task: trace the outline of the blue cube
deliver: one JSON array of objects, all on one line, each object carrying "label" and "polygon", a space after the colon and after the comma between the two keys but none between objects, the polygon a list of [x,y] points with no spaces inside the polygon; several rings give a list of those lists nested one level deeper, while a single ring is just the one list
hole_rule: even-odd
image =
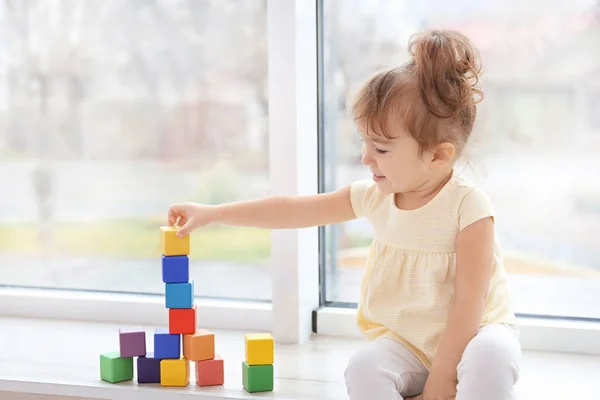
[{"label": "blue cube", "polygon": [[189,258],[187,255],[177,256],[168,256],[162,255],[162,279],[164,283],[184,283],[188,282],[189,278]]},{"label": "blue cube", "polygon": [[179,359],[181,354],[181,336],[177,334],[170,334],[168,328],[156,328],[154,335],[154,359]]},{"label": "blue cube", "polygon": [[192,308],[194,301],[194,281],[184,283],[169,283],[165,284],[166,288],[165,289],[166,295],[165,293],[166,308],[172,308],[185,309]]}]

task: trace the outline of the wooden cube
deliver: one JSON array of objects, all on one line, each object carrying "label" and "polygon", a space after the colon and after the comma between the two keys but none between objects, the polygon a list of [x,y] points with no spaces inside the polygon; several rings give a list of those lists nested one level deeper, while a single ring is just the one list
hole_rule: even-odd
[{"label": "wooden cube", "polygon": [[[193,305],[192,308],[185,309],[181,309],[173,308],[169,309],[169,334],[194,334],[196,331],[196,305]],[[188,357],[191,361],[196,361],[194,360]]]},{"label": "wooden cube", "polygon": [[181,256],[169,256],[161,255],[162,273],[162,281],[165,283],[184,283],[189,281],[189,256],[185,255]]},{"label": "wooden cube", "polygon": [[170,334],[168,328],[156,328],[154,335],[154,358],[161,359],[179,359],[181,356],[181,336],[176,334]]},{"label": "wooden cube", "polygon": [[160,242],[161,254],[167,256],[173,256],[190,255],[190,235],[180,238],[176,235],[179,228],[174,226],[162,226],[160,229]]},{"label": "wooden cube", "polygon": [[242,372],[243,386],[245,390],[251,393],[257,392],[272,391],[274,387],[274,370],[273,365],[258,365],[250,366],[245,360],[242,364]]},{"label": "wooden cube", "polygon": [[224,384],[224,361],[219,355],[215,355],[214,359],[199,361],[196,362],[196,382],[198,386],[215,386]]},{"label": "wooden cube", "polygon": [[137,380],[139,384],[148,383],[160,383],[160,364],[161,360],[154,357],[154,353],[150,352],[143,356],[137,358]]},{"label": "wooden cube", "polygon": [[215,358],[215,334],[204,329],[198,329],[192,334],[187,334],[183,335],[183,353],[186,358],[193,361],[209,360]]},{"label": "wooden cube", "polygon": [[169,386],[184,387],[189,384],[189,361],[185,358],[178,359],[163,359],[160,363],[160,382],[161,386]]},{"label": "wooden cube", "polygon": [[132,380],[134,375],[133,358],[131,357],[120,357],[120,351],[114,351],[112,352],[108,352],[100,355],[100,365],[101,379],[110,383],[114,383]]},{"label": "wooden cube", "polygon": [[119,329],[119,334],[120,356],[123,357],[146,356],[146,335],[143,327],[130,327],[128,328],[123,328]]},{"label": "wooden cube", "polygon": [[270,333],[260,333],[256,334],[249,334],[245,335],[245,351],[246,361],[248,365],[265,365],[274,364],[274,340]]},{"label": "wooden cube", "polygon": [[184,283],[169,283],[165,284],[165,307],[171,309],[169,308],[190,309],[194,304],[194,280]]}]

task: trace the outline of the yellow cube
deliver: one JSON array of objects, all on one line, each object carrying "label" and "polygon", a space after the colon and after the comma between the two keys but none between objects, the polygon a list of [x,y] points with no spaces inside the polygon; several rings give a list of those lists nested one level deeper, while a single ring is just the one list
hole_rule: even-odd
[{"label": "yellow cube", "polygon": [[190,235],[180,238],[176,236],[179,227],[171,226],[162,226],[160,229],[161,232],[160,237],[161,254],[167,256],[171,256],[190,255]]},{"label": "yellow cube", "polygon": [[249,334],[245,335],[245,349],[246,361],[249,366],[254,365],[270,365],[274,364],[274,340],[270,333],[259,333],[257,334]]},{"label": "yellow cube", "polygon": [[189,362],[186,358],[183,357],[179,359],[162,359],[160,362],[160,382],[161,386],[167,386],[184,387],[189,384],[190,371]]}]

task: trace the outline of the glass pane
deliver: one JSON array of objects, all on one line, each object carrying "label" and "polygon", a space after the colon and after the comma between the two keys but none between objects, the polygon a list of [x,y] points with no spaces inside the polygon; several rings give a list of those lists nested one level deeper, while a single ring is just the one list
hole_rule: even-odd
[{"label": "glass pane", "polygon": [[[324,93],[326,190],[333,190],[356,180],[370,177],[368,169],[360,164],[360,145],[345,105],[348,93],[380,67],[403,62],[407,57],[406,45],[411,34],[426,28],[453,28],[468,34],[480,50],[484,67],[483,87],[485,94],[471,148],[471,167],[460,169],[488,191],[497,210],[497,230],[504,249],[512,294],[520,313],[576,317],[600,318],[600,202],[600,56],[600,3],[594,0],[572,2],[563,0],[543,5],[520,1],[491,1],[464,0],[460,2],[383,0],[377,1],[331,0],[324,2]],[[372,232],[367,222],[361,219],[327,229],[326,301],[357,302]]]},{"label": "glass pane", "polygon": [[[93,290],[164,293],[160,267],[159,226],[166,224],[167,210],[171,203],[186,201],[214,203],[257,197],[268,193],[266,6],[265,0],[227,1],[194,0],[156,1],[113,0],[103,1],[24,1],[0,3],[0,28],[2,32],[0,67],[0,226],[0,284]],[[270,236],[267,230],[221,227],[208,227],[192,233],[191,276],[195,281],[197,295],[269,300],[271,296],[269,271]]]}]

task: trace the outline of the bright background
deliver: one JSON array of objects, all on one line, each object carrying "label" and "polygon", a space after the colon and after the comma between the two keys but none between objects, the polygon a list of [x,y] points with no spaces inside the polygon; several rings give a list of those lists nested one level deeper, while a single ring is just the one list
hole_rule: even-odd
[{"label": "bright background", "polygon": [[[190,0],[146,2],[111,0],[102,2],[36,1],[0,1],[0,106],[0,285],[149,293],[162,293],[157,227],[164,223],[170,203],[189,200],[212,203],[252,198],[270,194],[268,169],[266,1]],[[324,162],[328,191],[369,175],[359,161],[359,147],[344,100],[356,85],[381,66],[404,61],[409,34],[427,27],[455,27],[470,35],[481,51],[485,70],[483,82],[485,97],[471,149],[471,167],[460,170],[482,183],[496,205],[499,236],[505,250],[511,288],[520,313],[600,318],[600,264],[600,56],[600,3],[596,1],[462,1],[325,0],[323,26]],[[199,296],[271,300],[270,232],[258,229],[211,227],[193,233],[192,275]],[[326,301],[356,303],[371,231],[361,219],[327,229]]]}]

